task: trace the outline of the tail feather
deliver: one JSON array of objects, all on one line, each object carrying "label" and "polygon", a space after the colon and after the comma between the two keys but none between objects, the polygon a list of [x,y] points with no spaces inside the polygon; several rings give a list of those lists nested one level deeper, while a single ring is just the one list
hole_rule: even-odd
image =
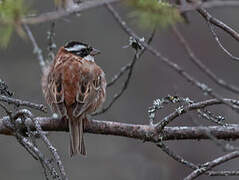
[{"label": "tail feather", "polygon": [[70,119],[68,122],[69,126],[70,136],[70,153],[71,157],[75,155],[80,154],[85,156],[86,154],[86,150],[83,137],[83,122],[85,122],[81,119],[73,120]]}]

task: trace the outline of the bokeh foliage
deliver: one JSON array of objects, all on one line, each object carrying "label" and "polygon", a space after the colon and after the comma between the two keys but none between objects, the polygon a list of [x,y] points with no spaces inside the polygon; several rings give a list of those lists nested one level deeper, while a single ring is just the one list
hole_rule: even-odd
[{"label": "bokeh foliage", "polygon": [[134,8],[132,12],[130,14],[131,17],[137,17],[138,20],[138,24],[142,27],[147,28],[152,28],[156,26],[163,27],[168,27],[166,26],[172,25],[178,22],[182,21],[182,19],[179,11],[173,6],[166,1],[158,0],[125,0],[125,2],[129,5]]},{"label": "bokeh foliage", "polygon": [[0,0],[0,46],[2,47],[6,47],[8,44],[11,38],[12,33],[15,31],[21,36],[24,36],[24,31],[22,30],[21,23],[21,18],[25,16],[29,9],[24,0]]},{"label": "bokeh foliage", "polygon": [[[127,4],[134,8],[130,14],[130,16],[136,16],[139,21],[138,24],[143,27],[150,28],[157,26],[157,25],[161,27],[166,27],[182,20],[182,19],[178,10],[166,1],[158,0],[124,0]],[[22,28],[21,20],[29,11],[29,7],[24,0],[0,0],[0,47],[6,47],[9,43],[9,42],[14,31],[16,31],[20,36],[24,36],[24,32]],[[55,3],[59,3],[60,0],[55,0]]]}]

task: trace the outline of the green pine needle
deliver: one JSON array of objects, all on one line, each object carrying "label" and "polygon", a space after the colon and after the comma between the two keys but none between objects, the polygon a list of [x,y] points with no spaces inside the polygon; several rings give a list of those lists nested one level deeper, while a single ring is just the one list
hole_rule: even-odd
[{"label": "green pine needle", "polygon": [[21,29],[21,21],[20,23],[21,18],[25,16],[28,10],[28,9],[24,0],[3,0],[1,1],[0,2],[0,47],[7,47],[7,46],[9,43],[13,32],[14,32],[15,29],[19,35],[22,36],[23,36]]},{"label": "green pine needle", "polygon": [[4,27],[1,27],[0,30],[0,35],[1,33],[0,40],[0,47],[5,48],[6,48],[9,43],[9,41],[10,41],[13,30],[12,26],[8,26]]},{"label": "green pine needle", "polygon": [[136,17],[139,21],[139,23],[138,23],[141,27],[152,28],[156,26],[165,27],[172,25],[178,22],[182,21],[182,19],[178,10],[168,3],[166,2],[155,0],[127,0],[127,3],[131,6],[135,8],[130,14],[131,17]]}]

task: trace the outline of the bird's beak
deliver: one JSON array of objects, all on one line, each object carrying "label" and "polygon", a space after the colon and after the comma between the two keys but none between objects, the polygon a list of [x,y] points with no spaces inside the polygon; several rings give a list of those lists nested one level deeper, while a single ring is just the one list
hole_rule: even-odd
[{"label": "bird's beak", "polygon": [[93,56],[97,55],[101,53],[100,50],[93,48],[93,49],[90,53],[91,56]]}]

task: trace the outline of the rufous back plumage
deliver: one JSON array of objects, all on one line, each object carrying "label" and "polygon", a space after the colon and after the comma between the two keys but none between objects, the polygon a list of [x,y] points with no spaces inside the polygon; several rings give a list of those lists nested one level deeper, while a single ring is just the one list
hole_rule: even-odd
[{"label": "rufous back plumage", "polygon": [[[102,104],[105,100],[106,94],[106,84],[105,75],[102,69],[95,63],[93,49],[87,46],[86,49],[89,50],[85,52],[90,54],[84,54],[84,58],[76,54],[83,54],[75,51],[84,51],[86,50],[81,48],[83,47],[69,48],[61,47],[58,52],[52,64],[44,70],[42,78],[42,85],[43,93],[45,97],[47,102],[55,113],[57,113],[63,117],[68,121],[69,126],[71,143],[70,150],[71,156],[79,153],[86,155],[85,147],[83,137],[83,132],[84,124],[86,120],[86,115],[91,113],[97,110]],[[81,44],[76,41],[72,42],[72,46],[76,44],[76,43]],[[82,42],[82,46],[86,46]],[[89,56],[91,60],[88,60]]]}]

